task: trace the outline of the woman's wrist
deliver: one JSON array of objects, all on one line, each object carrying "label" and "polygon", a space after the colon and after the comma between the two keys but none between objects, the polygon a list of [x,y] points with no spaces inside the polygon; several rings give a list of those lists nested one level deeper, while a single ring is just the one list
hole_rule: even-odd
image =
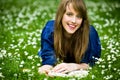
[{"label": "woman's wrist", "polygon": [[77,65],[78,69],[82,69],[87,70],[89,68],[89,64],[84,63],[80,63],[79,65],[78,63],[78,67]]},{"label": "woman's wrist", "polygon": [[74,70],[78,70],[83,69],[87,70],[89,67],[89,65],[85,63],[79,63],[81,64],[74,63],[70,63],[72,67],[73,66],[74,66]]}]

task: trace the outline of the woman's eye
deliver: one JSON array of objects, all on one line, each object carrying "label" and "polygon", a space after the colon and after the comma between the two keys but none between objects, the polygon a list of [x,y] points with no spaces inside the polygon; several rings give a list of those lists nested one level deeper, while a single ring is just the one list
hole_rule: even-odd
[{"label": "woman's eye", "polygon": [[72,16],[72,13],[67,13],[68,16]]},{"label": "woman's eye", "polygon": [[82,18],[79,14],[77,17],[78,18]]}]

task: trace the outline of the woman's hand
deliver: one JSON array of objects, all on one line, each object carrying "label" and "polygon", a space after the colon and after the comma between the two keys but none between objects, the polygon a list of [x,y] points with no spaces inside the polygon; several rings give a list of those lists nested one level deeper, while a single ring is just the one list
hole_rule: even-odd
[{"label": "woman's hand", "polygon": [[53,72],[62,73],[66,73],[77,69],[77,67],[75,63],[63,63],[56,65],[52,70]]},{"label": "woman's hand", "polygon": [[39,66],[38,72],[41,74],[48,74],[51,70],[53,67],[50,65],[44,65],[40,67]]},{"label": "woman's hand", "polygon": [[88,69],[89,67],[89,65],[85,63],[78,64],[76,63],[62,63],[57,65],[51,70],[54,72],[63,73],[67,73],[75,70],[82,69]]}]

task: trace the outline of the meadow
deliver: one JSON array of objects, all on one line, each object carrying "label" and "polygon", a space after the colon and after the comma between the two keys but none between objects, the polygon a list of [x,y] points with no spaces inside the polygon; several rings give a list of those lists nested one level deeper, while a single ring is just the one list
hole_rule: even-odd
[{"label": "meadow", "polygon": [[[42,30],[46,22],[55,18],[56,11],[60,0],[0,0],[0,80],[78,80],[81,78],[76,78],[72,77],[70,78],[64,77],[66,78],[58,77],[50,77],[43,75],[38,74],[38,69],[41,65],[41,59],[38,55],[38,51],[40,50],[40,44],[41,39],[40,38]],[[81,80],[120,80],[120,25],[120,17],[119,13],[120,9],[120,1],[118,0],[85,0],[86,6],[87,4],[89,18],[91,22],[91,24],[95,27],[99,34],[102,46],[101,58],[98,61],[94,67],[89,70],[89,75]]]}]

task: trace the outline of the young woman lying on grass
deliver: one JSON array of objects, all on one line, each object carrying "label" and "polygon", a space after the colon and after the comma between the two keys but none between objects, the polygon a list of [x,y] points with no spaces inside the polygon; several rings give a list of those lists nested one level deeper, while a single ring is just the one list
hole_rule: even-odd
[{"label": "young woman lying on grass", "polygon": [[[61,0],[61,2],[58,9],[55,20],[48,21],[45,26],[42,32],[41,39],[41,50],[39,51],[39,55],[42,59],[42,65],[39,69],[38,72],[47,74],[51,71],[58,73],[66,73],[77,70],[84,69],[86,69],[85,70],[89,68],[89,66],[93,66],[97,60],[96,59],[96,58],[100,58],[101,50],[101,46],[98,34],[94,27],[90,25],[87,14],[87,10],[84,2],[82,1],[84,0]],[[62,62],[58,64],[58,60]]]}]

